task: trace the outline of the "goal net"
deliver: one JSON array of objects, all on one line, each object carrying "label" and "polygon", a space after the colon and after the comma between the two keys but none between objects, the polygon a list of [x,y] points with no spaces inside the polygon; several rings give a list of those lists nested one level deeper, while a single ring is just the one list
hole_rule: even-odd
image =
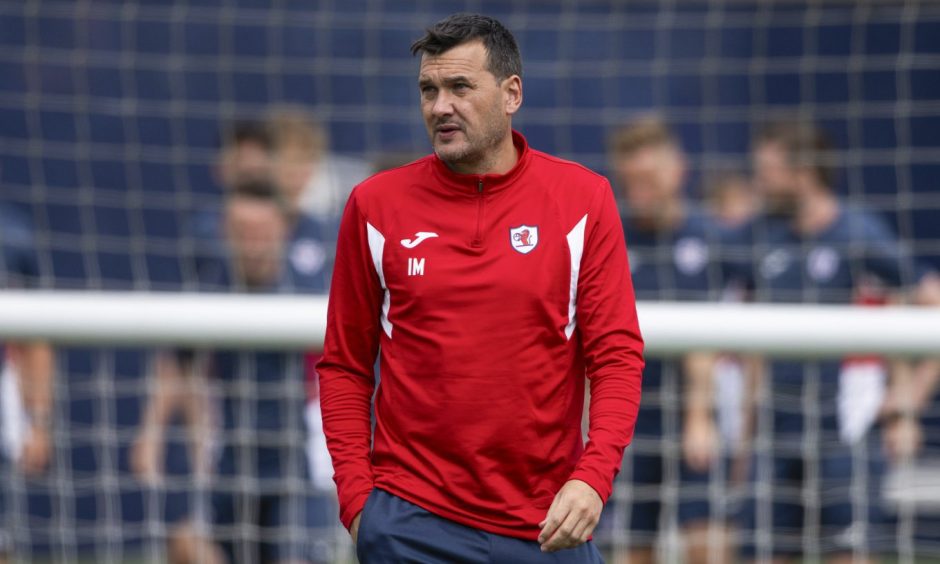
[{"label": "goal net", "polygon": [[[305,108],[322,126],[320,165],[314,177],[321,199],[306,203],[324,227],[289,256],[299,269],[328,269],[335,240],[335,215],[353,179],[429,151],[416,93],[416,62],[407,49],[424,28],[454,11],[477,11],[494,15],[515,32],[524,58],[525,104],[514,124],[534,147],[610,173],[606,145],[610,129],[640,114],[657,113],[671,124],[690,160],[687,195],[698,203],[716,174],[747,173],[751,140],[767,118],[792,114],[821,125],[836,141],[839,196],[880,216],[921,263],[940,268],[940,108],[940,5],[915,0],[847,2],[717,0],[496,2],[477,0],[267,2],[259,0],[203,0],[190,2],[30,0],[0,3],[0,239],[5,255],[2,284],[51,290],[154,291],[169,295],[197,288],[195,259],[204,251],[213,211],[221,209],[228,161],[220,148],[232,137],[235,124],[267,119],[284,105]],[[0,548],[11,548],[23,562],[165,562],[180,514],[208,526],[215,492],[250,493],[259,487],[251,473],[199,476],[186,446],[191,438],[180,413],[167,426],[162,481],[147,481],[134,474],[131,461],[159,356],[220,342],[257,351],[258,346],[316,352],[323,325],[271,325],[263,331],[237,331],[238,323],[200,298],[180,306],[170,326],[121,314],[144,307],[145,297],[135,294],[81,312],[90,322],[68,327],[52,308],[44,323],[37,308],[11,321],[18,302],[5,302],[0,317],[6,341],[51,336],[57,340],[50,466],[41,474],[26,477],[3,455]],[[662,475],[645,486],[639,476],[622,475],[595,541],[608,554],[648,542],[664,562],[683,559],[688,496],[706,503],[706,515],[735,521],[747,499],[755,500],[752,527],[735,527],[732,545],[752,545],[758,558],[770,556],[782,542],[810,558],[826,554],[828,493],[862,501],[850,511],[881,510],[889,529],[845,529],[842,538],[858,555],[881,550],[909,562],[940,555],[937,465],[940,460],[940,405],[928,402],[922,417],[925,441],[913,463],[878,468],[880,444],[869,434],[851,445],[844,493],[827,490],[822,421],[839,407],[814,403],[815,387],[787,397],[758,393],[752,464],[737,468],[730,448],[712,459],[712,479],[688,489],[682,479],[681,386],[677,364],[668,362],[662,389],[648,400],[662,405],[662,439],[636,441],[627,455],[660,457]],[[695,339],[713,336],[731,349],[842,359],[861,336],[844,328],[872,329],[847,313],[798,318],[798,327],[742,347],[769,325],[759,320],[725,337],[691,326],[680,312],[650,309],[649,321],[674,329],[652,354],[672,357],[708,344]],[[230,539],[290,538],[326,560],[351,560],[351,548],[331,508],[330,491],[312,485],[297,460],[284,491],[323,510],[324,518],[300,524],[297,506],[278,508],[285,526],[270,532],[236,524],[222,532]],[[930,350],[931,322],[898,313],[866,342],[866,351],[921,356]],[[4,445],[13,452],[23,439],[13,362],[7,361],[0,396]],[[809,414],[799,440],[783,447],[771,440],[773,408]],[[305,405],[290,414],[298,433],[281,436],[240,435],[236,440],[305,447]],[[270,390],[276,399],[306,398],[303,382],[311,361],[298,352],[290,367],[299,380]],[[773,490],[779,447],[800,463],[798,485]],[[7,249],[17,245],[18,226],[27,229],[32,266],[18,274]],[[722,433],[732,441],[745,422],[716,407]],[[631,510],[640,501],[659,504],[652,522],[640,527]],[[747,393],[729,376],[721,396],[731,405]],[[215,389],[210,403],[222,406],[226,393],[251,397],[252,389]],[[792,532],[775,528],[781,511],[802,524]],[[821,370],[819,360],[808,361],[808,382]],[[743,363],[723,360],[727,374],[742,370]],[[82,300],[56,302],[58,308],[81,307]],[[820,345],[828,337],[854,342]],[[868,532],[878,545],[859,542]]]}]

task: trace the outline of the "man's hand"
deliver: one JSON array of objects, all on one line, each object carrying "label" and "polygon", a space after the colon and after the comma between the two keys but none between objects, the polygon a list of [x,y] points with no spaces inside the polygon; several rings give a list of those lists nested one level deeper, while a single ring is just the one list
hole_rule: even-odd
[{"label": "man's hand", "polygon": [[354,519],[349,530],[354,545],[357,543],[358,539],[359,526],[362,513],[360,512]]},{"label": "man's hand", "polygon": [[578,546],[586,542],[591,535],[599,520],[604,505],[597,492],[585,482],[578,480],[568,480],[556,495],[543,521],[539,524],[541,532],[538,538],[542,552],[552,552]]},{"label": "man's hand", "polygon": [[921,446],[923,439],[923,431],[919,420],[912,416],[900,416],[886,423],[883,433],[884,448],[887,456],[894,463],[906,462],[914,458]]},{"label": "man's hand", "polygon": [[50,434],[48,428],[42,427],[32,427],[23,445],[23,449],[19,464],[22,472],[28,476],[34,476],[44,471],[48,465],[51,455],[51,445]]},{"label": "man's hand", "polygon": [[684,458],[689,467],[698,472],[704,472],[708,470],[719,451],[718,433],[714,422],[709,416],[700,418],[689,418],[685,425],[682,440],[682,448]]},{"label": "man's hand", "polygon": [[158,433],[145,429],[136,438],[131,448],[130,455],[130,463],[132,471],[139,480],[148,485],[153,486],[158,485],[162,479],[163,445],[162,436]]}]

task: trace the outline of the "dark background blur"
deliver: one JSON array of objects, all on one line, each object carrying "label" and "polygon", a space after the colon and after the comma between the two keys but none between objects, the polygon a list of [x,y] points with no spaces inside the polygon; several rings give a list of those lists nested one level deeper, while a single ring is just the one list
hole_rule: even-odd
[{"label": "dark background blur", "polygon": [[[428,150],[417,106],[416,67],[407,49],[425,26],[454,11],[477,10],[501,17],[519,38],[525,64],[525,104],[517,123],[534,147],[575,159],[603,171],[606,130],[636,112],[658,110],[673,122],[697,167],[744,164],[752,131],[774,111],[799,111],[822,122],[845,153],[840,188],[885,213],[907,240],[940,240],[936,218],[940,155],[940,4],[886,2],[770,2],[483,2],[431,1],[402,3],[355,0],[313,2],[199,1],[185,3],[98,1],[0,3],[0,119],[2,198],[28,207],[40,233],[51,283],[94,286],[173,287],[183,276],[176,260],[180,214],[219,191],[210,173],[222,126],[232,118],[251,117],[280,101],[309,105],[329,129],[333,151],[371,158],[392,150]],[[921,251],[940,256],[935,244]]]}]

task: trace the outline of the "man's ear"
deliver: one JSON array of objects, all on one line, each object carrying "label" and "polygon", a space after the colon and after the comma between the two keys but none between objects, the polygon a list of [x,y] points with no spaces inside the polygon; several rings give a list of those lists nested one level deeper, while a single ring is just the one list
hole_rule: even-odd
[{"label": "man's ear", "polygon": [[513,75],[503,80],[501,87],[503,94],[505,110],[508,115],[513,115],[518,111],[522,104],[523,98],[522,83],[521,78],[517,75]]}]

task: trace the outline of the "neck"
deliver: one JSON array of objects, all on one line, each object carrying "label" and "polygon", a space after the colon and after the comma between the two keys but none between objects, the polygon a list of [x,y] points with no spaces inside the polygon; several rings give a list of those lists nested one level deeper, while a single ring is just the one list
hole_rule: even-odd
[{"label": "neck", "polygon": [[472,162],[444,162],[451,170],[459,174],[467,174],[480,175],[491,174],[500,175],[509,172],[516,164],[519,158],[518,152],[514,144],[511,129],[489,152]]},{"label": "neck", "polygon": [[820,233],[831,225],[838,215],[838,201],[830,191],[824,188],[818,188],[809,192],[801,201],[794,219],[794,225],[797,231],[804,235],[814,235]]}]

